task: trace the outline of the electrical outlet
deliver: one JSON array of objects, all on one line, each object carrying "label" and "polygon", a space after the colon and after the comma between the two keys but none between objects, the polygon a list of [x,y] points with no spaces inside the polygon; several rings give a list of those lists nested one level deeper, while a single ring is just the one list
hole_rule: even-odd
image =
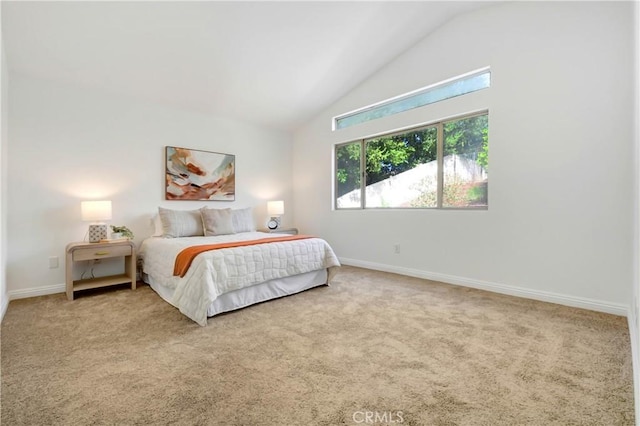
[{"label": "electrical outlet", "polygon": [[394,252],[395,254],[399,254],[401,248],[399,243],[398,243],[394,245]]},{"label": "electrical outlet", "polygon": [[54,269],[59,267],[59,258],[56,256],[51,256],[53,257],[49,257],[49,267],[50,269]]}]

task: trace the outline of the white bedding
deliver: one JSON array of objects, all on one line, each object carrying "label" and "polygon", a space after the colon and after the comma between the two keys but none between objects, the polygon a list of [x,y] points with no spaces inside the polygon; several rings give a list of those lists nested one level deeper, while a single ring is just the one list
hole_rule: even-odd
[{"label": "white bedding", "polygon": [[229,292],[275,279],[283,278],[323,269],[328,269],[330,281],[334,268],[340,265],[333,251],[326,241],[318,238],[305,239],[207,251],[196,256],[186,275],[181,278],[173,275],[175,258],[182,249],[195,245],[214,244],[233,241],[251,240],[274,237],[271,233],[247,232],[235,234],[210,237],[162,238],[154,237],[144,240],[141,246],[140,255],[143,259],[143,271],[156,283],[174,289],[172,303],[184,314],[202,326],[206,325],[207,310],[212,302],[219,296]]}]

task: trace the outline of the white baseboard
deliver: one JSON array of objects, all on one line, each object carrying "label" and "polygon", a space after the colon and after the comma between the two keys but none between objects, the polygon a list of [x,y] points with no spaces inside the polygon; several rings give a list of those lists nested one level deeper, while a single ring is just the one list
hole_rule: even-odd
[{"label": "white baseboard", "polygon": [[5,294],[5,298],[4,296],[2,300],[2,304],[0,307],[0,323],[1,323],[4,317],[8,307],[9,303],[9,298],[8,294]]},{"label": "white baseboard", "polygon": [[[530,289],[503,284],[494,283],[462,277],[371,262],[341,257],[339,259],[342,264],[369,269],[399,274],[467,287],[536,300],[553,303],[623,316],[636,315],[625,305],[543,291]],[[66,292],[65,284],[54,285],[9,291],[9,300],[11,300]],[[2,315],[6,309],[6,306],[2,306]],[[7,299],[3,305],[8,305]],[[633,325],[635,331],[635,320],[634,320]],[[636,329],[636,337],[638,336]]]},{"label": "white baseboard", "polygon": [[578,297],[543,291],[530,289],[503,284],[494,283],[462,277],[430,272],[426,271],[346,258],[339,258],[341,264],[394,273],[446,283],[525,298],[607,313],[622,316],[627,316],[630,308],[625,305]]},{"label": "white baseboard", "polygon": [[64,293],[66,290],[65,284],[58,284],[54,285],[44,286],[17,290],[9,291],[9,300],[19,299],[33,297],[48,295],[60,293]]}]

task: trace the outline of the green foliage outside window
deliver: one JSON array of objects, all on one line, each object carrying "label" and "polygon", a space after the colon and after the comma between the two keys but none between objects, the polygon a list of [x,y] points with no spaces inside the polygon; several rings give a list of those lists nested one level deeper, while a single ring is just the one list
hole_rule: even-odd
[{"label": "green foliage outside window", "polygon": [[[365,141],[365,159],[366,187],[412,169],[419,165],[437,161],[438,127],[434,126],[403,133],[373,138]],[[456,156],[473,161],[485,171],[485,177],[488,170],[488,116],[484,114],[450,121],[443,123],[443,156]],[[336,194],[338,198],[361,187],[360,159],[362,142],[356,142],[336,147],[336,179],[337,183]],[[463,207],[467,205],[487,205],[487,181],[472,183],[444,178],[442,205],[448,207]],[[410,207],[436,207],[436,193],[431,194],[425,189],[418,198],[411,201]],[[423,182],[424,188],[433,188],[434,184],[430,181],[428,186]]]}]

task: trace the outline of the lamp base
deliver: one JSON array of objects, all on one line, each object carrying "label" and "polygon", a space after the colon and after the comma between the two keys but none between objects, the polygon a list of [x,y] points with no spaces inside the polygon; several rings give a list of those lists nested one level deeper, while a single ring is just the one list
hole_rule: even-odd
[{"label": "lamp base", "polygon": [[281,224],[280,219],[280,217],[271,217],[269,221],[267,222],[267,226],[270,230],[274,230],[278,228]]},{"label": "lamp base", "polygon": [[100,242],[102,240],[107,238],[107,224],[96,224],[89,226],[89,242],[94,243]]}]

